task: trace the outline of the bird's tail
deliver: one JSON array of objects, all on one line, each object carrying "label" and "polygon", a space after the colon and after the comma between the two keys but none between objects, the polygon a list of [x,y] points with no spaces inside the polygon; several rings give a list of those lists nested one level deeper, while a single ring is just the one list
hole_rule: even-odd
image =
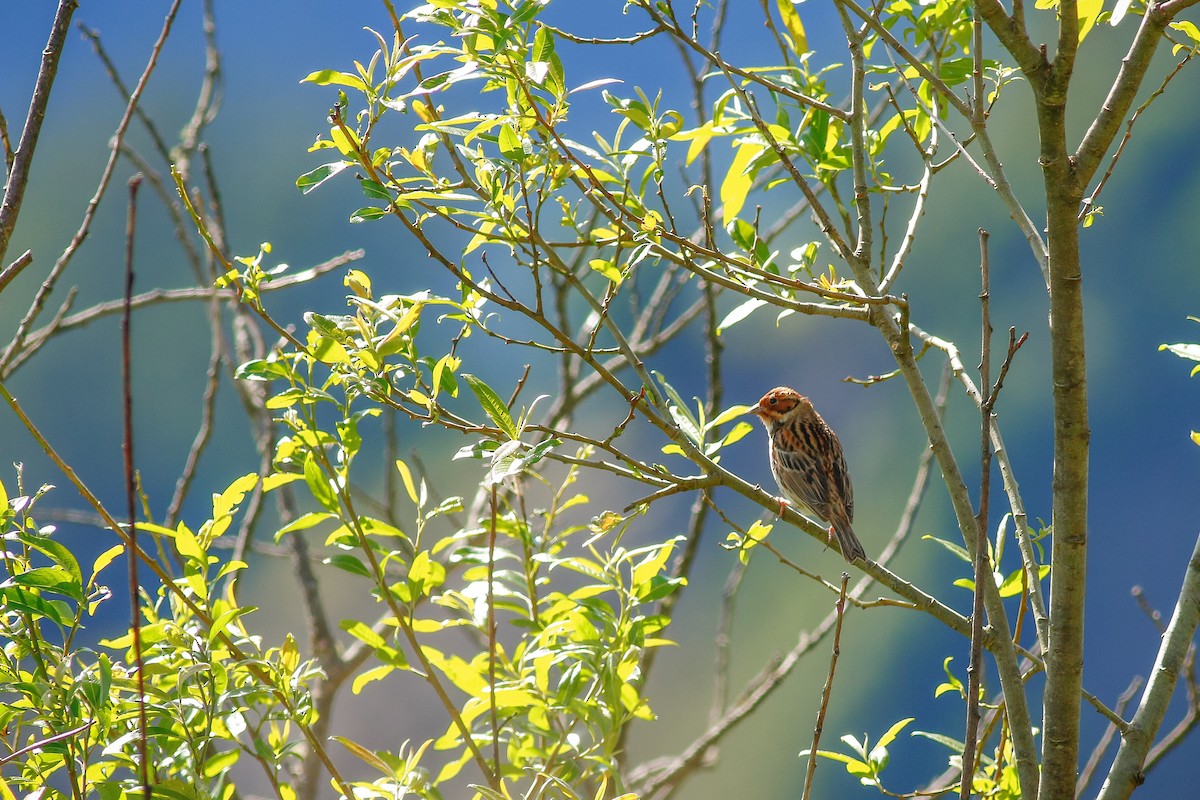
[{"label": "bird's tail", "polygon": [[861,543],[854,532],[849,521],[845,519],[832,521],[833,531],[842,554],[846,561],[852,563],[858,560],[867,560],[866,553]]}]

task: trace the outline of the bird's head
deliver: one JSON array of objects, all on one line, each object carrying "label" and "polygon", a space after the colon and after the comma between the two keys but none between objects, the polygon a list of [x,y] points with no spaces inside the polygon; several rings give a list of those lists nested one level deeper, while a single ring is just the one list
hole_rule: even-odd
[{"label": "bird's head", "polygon": [[766,393],[752,410],[752,414],[762,419],[769,430],[773,430],[791,419],[797,414],[812,413],[812,406],[809,400],[791,388],[785,387],[778,387]]}]

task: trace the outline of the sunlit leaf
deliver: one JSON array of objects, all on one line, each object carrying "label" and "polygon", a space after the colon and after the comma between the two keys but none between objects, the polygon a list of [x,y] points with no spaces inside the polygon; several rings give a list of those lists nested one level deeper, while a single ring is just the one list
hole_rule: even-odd
[{"label": "sunlit leaf", "polygon": [[310,192],[326,181],[335,176],[346,168],[351,166],[353,162],[347,161],[338,161],[325,164],[302,175],[296,181],[296,186],[305,194]]},{"label": "sunlit leaf", "polygon": [[758,309],[768,305],[767,301],[759,298],[751,298],[742,302],[733,308],[720,322],[717,327],[718,334],[722,333],[748,317]]},{"label": "sunlit leaf", "polygon": [[365,92],[368,88],[361,78],[355,75],[328,69],[312,72],[300,81],[309,82],[319,85],[341,85]]},{"label": "sunlit leaf", "polygon": [[476,396],[481,406],[490,419],[511,439],[518,439],[520,434],[505,403],[487,383],[472,374],[464,373],[463,378]]},{"label": "sunlit leaf", "polygon": [[733,220],[740,213],[752,186],[752,178],[748,173],[749,166],[754,158],[761,152],[763,145],[752,143],[745,143],[738,146],[733,160],[721,184],[720,191],[720,198],[722,205],[722,219],[726,222]]},{"label": "sunlit leaf", "polygon": [[1098,16],[1103,9],[1104,0],[1077,0],[1078,26],[1079,24],[1078,41],[1082,42],[1094,25]]},{"label": "sunlit leaf", "polygon": [[1159,351],[1166,350],[1182,358],[1200,362],[1200,344],[1194,343],[1178,343],[1176,344],[1164,344],[1159,346]]},{"label": "sunlit leaf", "polygon": [[808,45],[805,31],[800,17],[792,0],[777,0],[777,5],[784,25],[792,41],[794,51],[797,55],[801,55],[808,51]]}]

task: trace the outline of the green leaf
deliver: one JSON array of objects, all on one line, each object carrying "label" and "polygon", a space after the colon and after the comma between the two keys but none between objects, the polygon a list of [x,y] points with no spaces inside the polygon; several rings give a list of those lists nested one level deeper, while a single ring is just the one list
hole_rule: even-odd
[{"label": "green leaf", "polygon": [[340,628],[373,649],[384,647],[386,643],[382,636],[365,623],[358,620],[348,619],[344,619],[339,622]]},{"label": "green leaf", "polygon": [[268,359],[259,359],[249,361],[239,366],[234,376],[239,380],[264,381],[290,377],[291,369],[289,365],[280,361]]},{"label": "green leaf", "polygon": [[348,221],[355,224],[382,218],[388,215],[389,211],[386,209],[374,207],[364,207],[358,209],[351,214]]},{"label": "green leaf", "polygon": [[736,424],[725,436],[720,443],[721,447],[729,446],[739,441],[753,430],[753,426],[746,422],[742,421]]},{"label": "green leaf", "polygon": [[393,199],[391,193],[381,184],[375,180],[367,179],[363,179],[359,183],[365,197],[369,199],[382,200],[389,202]]},{"label": "green leaf", "polygon": [[921,537],[923,539],[935,542],[968,563],[972,563],[972,560],[965,548],[962,546],[928,534]]},{"label": "green leaf", "polygon": [[749,412],[754,407],[747,405],[733,405],[716,415],[705,427],[706,431],[711,430],[732,420],[742,416]]},{"label": "green leaf", "polygon": [[296,181],[296,185],[304,194],[308,194],[324,182],[352,165],[351,161],[338,161],[325,164],[300,176]]},{"label": "green leaf", "polygon": [[414,504],[418,503],[418,497],[410,468],[404,461],[397,459],[395,462],[395,466],[400,475],[407,494],[409,498]]},{"label": "green leaf", "polygon": [[[1020,594],[1023,588],[1023,579],[1024,569],[1020,568],[1009,574],[1000,585],[999,590],[1000,595],[1005,598],[1015,596]],[[1039,565],[1038,571],[1039,575],[1039,581],[1044,579],[1050,573],[1050,565]]]},{"label": "green leaf", "polygon": [[94,581],[97,575],[117,557],[125,552],[125,545],[121,544],[117,544],[112,546],[102,553],[93,561],[92,568],[92,576],[89,582]]},{"label": "green leaf", "polygon": [[352,683],[352,693],[356,695],[360,694],[363,687],[371,682],[382,679],[397,669],[389,664],[384,664],[368,670],[356,676]]},{"label": "green leaf", "polygon": [[368,88],[362,79],[355,75],[328,69],[312,72],[299,82],[311,82],[318,85],[340,85],[349,87],[365,93]]},{"label": "green leaf", "polygon": [[547,27],[542,26],[537,29],[534,39],[534,45],[532,55],[533,61],[549,61],[555,52],[553,35]]},{"label": "green leaf", "polygon": [[207,638],[210,647],[218,640],[221,635],[234,620],[252,612],[255,609],[247,607],[237,607],[228,609],[214,619]]},{"label": "green leaf", "polygon": [[298,517],[278,530],[275,535],[276,542],[285,535],[310,528],[325,521],[337,519],[337,515],[327,512],[308,512]]},{"label": "green leaf", "polygon": [[511,439],[515,440],[519,438],[520,432],[517,428],[506,405],[496,392],[481,379],[473,375],[465,373],[462,376],[476,396],[482,408],[492,421],[499,428]]},{"label": "green leaf", "polygon": [[935,698],[940,696],[948,692],[955,692],[962,696],[966,696],[966,689],[961,681],[951,670],[950,666],[953,660],[953,656],[947,656],[943,662],[943,669],[948,679],[939,685],[935,690]]},{"label": "green leaf", "polygon": [[624,280],[624,276],[621,271],[612,260],[606,259],[593,259],[589,261],[589,266],[592,270],[601,274],[617,287]]},{"label": "green leaf", "polygon": [[24,587],[35,590],[49,591],[64,595],[78,601],[82,601],[84,597],[82,586],[67,570],[57,566],[36,568],[12,576],[4,583]]},{"label": "green leaf", "polygon": [[651,371],[662,385],[670,401],[668,408],[669,413],[688,439],[698,444],[702,441],[702,426],[691,413],[686,404],[678,393],[662,374],[656,371]]},{"label": "green leaf", "polygon": [[83,578],[81,569],[74,555],[67,547],[55,540],[48,537],[36,534],[22,532],[19,536],[21,542],[47,556],[56,564],[67,572],[73,582],[82,586]]},{"label": "green leaf", "polygon": [[506,123],[500,129],[498,137],[498,144],[501,154],[506,158],[510,160],[520,162],[525,158],[525,151],[521,139],[512,125]]},{"label": "green leaf", "polygon": [[338,509],[336,495],[327,477],[320,467],[315,458],[311,457],[305,460],[303,470],[306,483],[313,496],[327,511],[336,513]]},{"label": "green leaf", "polygon": [[[634,566],[631,578],[631,584],[635,592],[642,594],[641,590],[644,585],[649,583],[651,579],[659,575],[670,557],[676,544],[685,537],[677,536],[660,545],[655,545],[650,547],[632,551],[628,554],[631,557],[643,552],[647,552],[645,558]],[[644,596],[639,598],[645,600]]]},{"label": "green leaf", "polygon": [[326,559],[326,563],[348,572],[365,577],[372,577],[369,569],[357,557],[344,553],[334,555]]},{"label": "green leaf", "polygon": [[953,752],[961,755],[963,748],[963,742],[942,734],[931,733],[923,731],[914,731],[911,735],[922,737],[941,744],[949,749]]},{"label": "green leaf", "polygon": [[386,775],[392,774],[394,770],[387,763],[384,759],[348,738],[340,736],[332,736],[331,738],[344,746],[353,754],[368,765]]},{"label": "green leaf", "polygon": [[14,586],[0,587],[0,607],[4,607],[7,611],[22,611],[32,616],[49,619],[64,628],[70,628],[75,624],[73,608],[61,600],[48,600],[22,587]]},{"label": "green leaf", "polygon": [[893,724],[880,738],[875,747],[885,747],[893,741],[900,731],[913,722],[915,718],[911,717],[902,719]]},{"label": "green leaf", "polygon": [[719,336],[721,333],[747,318],[755,311],[767,305],[767,301],[759,298],[751,298],[739,304],[726,315],[717,326],[717,332]]}]

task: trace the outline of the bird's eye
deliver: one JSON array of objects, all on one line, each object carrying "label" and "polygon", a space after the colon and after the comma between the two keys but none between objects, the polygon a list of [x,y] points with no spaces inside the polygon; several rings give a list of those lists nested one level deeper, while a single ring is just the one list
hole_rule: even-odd
[{"label": "bird's eye", "polygon": [[777,402],[777,398],[773,397],[772,396],[769,400],[770,405],[775,405]]}]

